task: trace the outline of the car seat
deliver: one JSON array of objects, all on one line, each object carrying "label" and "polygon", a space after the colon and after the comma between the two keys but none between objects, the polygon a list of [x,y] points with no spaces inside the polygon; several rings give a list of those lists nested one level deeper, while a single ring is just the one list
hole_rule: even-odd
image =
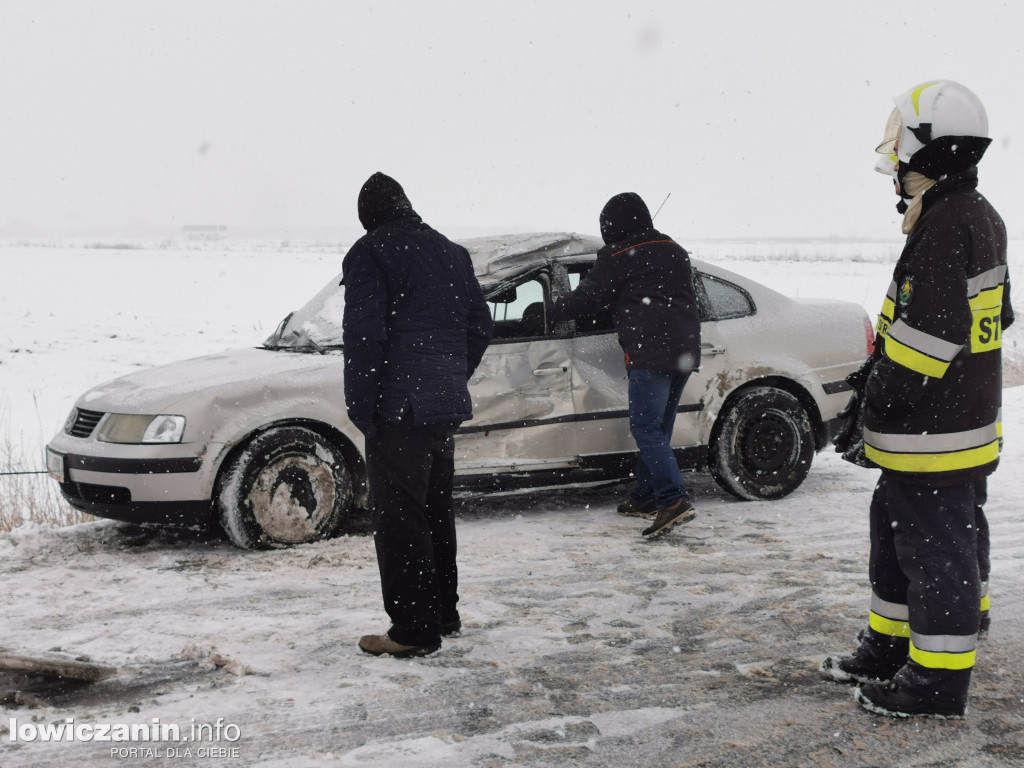
[{"label": "car seat", "polygon": [[545,331],[545,325],[544,320],[545,310],[543,302],[534,302],[527,306],[524,311],[520,323],[521,335],[530,337],[543,335]]}]

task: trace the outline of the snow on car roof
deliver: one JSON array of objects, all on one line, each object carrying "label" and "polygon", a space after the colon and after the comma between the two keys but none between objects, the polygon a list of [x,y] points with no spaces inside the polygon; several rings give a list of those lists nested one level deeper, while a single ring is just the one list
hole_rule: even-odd
[{"label": "snow on car roof", "polygon": [[469,252],[474,264],[474,271],[478,278],[486,276],[493,279],[507,272],[517,272],[534,264],[543,264],[560,257],[596,253],[603,245],[601,238],[573,233],[530,233],[472,238],[460,242]]}]

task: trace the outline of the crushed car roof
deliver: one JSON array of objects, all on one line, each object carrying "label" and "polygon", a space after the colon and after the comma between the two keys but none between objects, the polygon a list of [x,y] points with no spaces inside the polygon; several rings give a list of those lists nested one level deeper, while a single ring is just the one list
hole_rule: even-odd
[{"label": "crushed car roof", "polygon": [[561,257],[596,253],[604,244],[601,238],[573,233],[528,233],[474,238],[460,241],[469,251],[474,264],[474,269],[478,278],[500,279],[507,273],[516,273],[534,264],[540,265]]}]

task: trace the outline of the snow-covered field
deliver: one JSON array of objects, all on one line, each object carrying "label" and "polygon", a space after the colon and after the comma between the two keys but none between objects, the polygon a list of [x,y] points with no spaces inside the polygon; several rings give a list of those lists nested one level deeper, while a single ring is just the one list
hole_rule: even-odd
[{"label": "snow-covered field", "polygon": [[[116,678],[62,691],[0,672],[0,767],[135,765],[344,766],[957,766],[983,768],[1024,764],[1024,483],[1024,387],[1004,391],[1005,459],[990,485],[989,515],[993,538],[993,631],[981,645],[968,720],[892,722],[858,710],[848,688],[820,680],[815,667],[828,652],[850,649],[867,613],[867,505],[877,472],[847,465],[832,453],[819,454],[807,482],[791,496],[779,502],[738,502],[701,475],[688,476],[700,516],[657,542],[640,540],[641,524],[613,513],[624,486],[459,500],[463,633],[426,659],[403,661],[365,656],[354,645],[360,634],[386,629],[371,538],[360,534],[281,552],[244,552],[220,541],[169,532],[143,533],[105,521],[56,529],[27,523],[0,535],[0,571],[9,598],[0,613],[0,646],[26,651],[60,648],[121,669]],[[142,366],[261,342],[281,319],[339,271],[344,248],[338,244],[227,243],[191,248],[170,242],[138,248],[96,248],[97,243],[0,244],[0,440],[21,450],[28,470],[42,469],[42,446],[61,425],[76,395],[95,383]],[[877,312],[900,245],[893,243],[688,243],[695,256],[720,263],[791,295],[844,297]],[[71,719],[88,734],[102,725],[178,726],[180,741],[40,741],[40,728]],[[1007,336],[1008,370],[1017,365],[1016,327]],[[211,742],[210,731],[220,721],[222,739]],[[206,738],[187,741],[196,726]]]}]

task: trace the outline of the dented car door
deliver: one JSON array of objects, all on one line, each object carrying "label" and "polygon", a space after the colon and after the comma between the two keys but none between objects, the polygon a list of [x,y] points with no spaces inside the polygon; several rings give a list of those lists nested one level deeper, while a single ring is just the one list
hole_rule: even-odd
[{"label": "dented car door", "polygon": [[459,474],[467,475],[488,473],[495,470],[532,472],[576,466],[577,449],[573,419],[571,339],[554,333],[553,325],[547,317],[550,305],[551,277],[547,271],[537,271],[513,286],[507,286],[488,297],[495,315],[495,335],[470,381],[474,418],[460,427],[456,440],[456,467]]}]

